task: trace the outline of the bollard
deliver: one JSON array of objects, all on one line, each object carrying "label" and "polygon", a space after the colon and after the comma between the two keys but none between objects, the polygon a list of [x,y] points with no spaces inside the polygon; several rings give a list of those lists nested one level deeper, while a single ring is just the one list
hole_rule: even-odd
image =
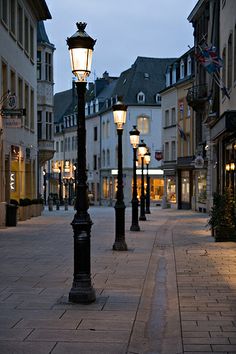
[{"label": "bollard", "polygon": [[49,211],[53,211],[53,199],[50,195],[48,198],[48,209]]},{"label": "bollard", "polygon": [[65,211],[69,210],[68,209],[68,199],[66,196],[64,200]]},{"label": "bollard", "polygon": [[60,210],[60,200],[58,199],[56,199],[56,210]]}]

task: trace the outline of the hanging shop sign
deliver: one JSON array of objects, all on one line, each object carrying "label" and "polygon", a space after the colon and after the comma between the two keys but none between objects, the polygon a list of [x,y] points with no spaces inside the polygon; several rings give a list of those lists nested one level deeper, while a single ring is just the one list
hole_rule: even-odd
[{"label": "hanging shop sign", "polygon": [[200,155],[199,155],[195,158],[194,163],[194,167],[197,168],[203,168],[204,166],[204,160],[202,156]]}]

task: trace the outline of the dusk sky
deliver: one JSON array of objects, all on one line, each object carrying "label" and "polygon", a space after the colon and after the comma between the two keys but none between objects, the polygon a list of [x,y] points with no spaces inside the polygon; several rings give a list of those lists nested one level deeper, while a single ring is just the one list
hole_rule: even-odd
[{"label": "dusk sky", "polygon": [[52,0],[46,0],[47,4],[53,18],[44,22],[50,42],[54,44],[56,48],[54,55],[54,78],[55,84],[54,93],[70,89],[73,76],[71,72],[68,49],[65,40],[76,32],[76,22],[87,22],[86,32],[97,41],[94,49],[92,69],[89,81],[93,81],[97,77],[101,77],[106,70],[111,76],[118,76],[132,65],[138,56],[153,57],[158,58],[179,57],[189,49],[188,46],[193,46],[193,29],[187,18],[198,0],[121,0],[117,1],[111,0],[68,0],[64,1]]}]

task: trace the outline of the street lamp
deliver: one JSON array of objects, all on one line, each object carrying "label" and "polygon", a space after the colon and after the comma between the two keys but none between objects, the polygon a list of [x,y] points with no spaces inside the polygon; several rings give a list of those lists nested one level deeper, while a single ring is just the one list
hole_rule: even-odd
[{"label": "street lamp", "polygon": [[61,206],[63,198],[62,195],[62,179],[61,166],[59,166],[58,170],[59,168],[59,200]]},{"label": "street lamp", "polygon": [[130,142],[133,147],[133,182],[132,203],[132,223],[130,229],[130,231],[140,231],[140,229],[138,221],[138,208],[137,187],[137,183],[136,166],[137,154],[137,150],[139,143],[139,137],[140,133],[136,127],[137,126],[133,126],[133,129],[129,132],[130,136]]},{"label": "street lamp", "polygon": [[122,150],[122,142],[123,126],[126,122],[126,118],[127,106],[120,101],[116,101],[118,102],[113,106],[113,110],[114,122],[117,126],[118,144],[118,175],[117,188],[115,210],[115,241],[113,245],[113,250],[120,251],[127,251],[127,245],[125,241],[125,208],[123,190],[123,183]]},{"label": "street lamp", "polygon": [[140,206],[140,215],[139,220],[145,221],[146,220],[145,211],[145,202],[144,185],[144,164],[144,157],[147,151],[147,149],[146,145],[142,139],[141,142],[138,146],[139,151],[141,158],[141,189]]},{"label": "street lamp", "polygon": [[149,150],[145,153],[144,157],[144,161],[146,165],[146,172],[147,170],[146,177],[146,184],[147,182],[146,191],[146,208],[145,213],[147,214],[151,214],[150,209],[150,177],[148,171],[149,165],[151,158],[151,154]]},{"label": "street lamp", "polygon": [[45,206],[47,203],[47,201],[46,196],[47,192],[46,188],[47,186],[46,177],[47,179],[46,173],[46,169],[43,169],[43,190],[44,198],[44,202]]},{"label": "street lamp", "polygon": [[96,41],[89,36],[85,31],[86,23],[76,23],[77,27],[77,31],[74,35],[67,39],[67,43],[70,54],[72,72],[76,76],[78,80],[76,84],[78,100],[77,107],[78,116],[77,121],[77,149],[76,192],[75,214],[72,222],[72,226],[74,233],[74,277],[72,287],[69,294],[69,301],[77,303],[90,303],[96,300],[95,291],[91,282],[91,259],[90,255],[91,251],[90,242],[92,221],[88,212],[89,205],[88,202],[88,190],[86,170],[86,140],[85,117],[85,105],[86,83],[86,79],[89,75],[91,71],[92,53]]}]

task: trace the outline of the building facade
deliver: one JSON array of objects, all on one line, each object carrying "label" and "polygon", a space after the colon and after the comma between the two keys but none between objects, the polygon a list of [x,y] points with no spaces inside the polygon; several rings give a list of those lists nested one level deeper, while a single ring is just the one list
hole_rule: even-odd
[{"label": "building facade", "polygon": [[1,84],[0,89],[1,110],[0,123],[0,217],[0,224],[5,225],[5,216],[6,204],[12,199],[19,200],[23,198],[28,198],[32,199],[37,197],[37,154],[38,150],[37,145],[37,47],[37,22],[41,20],[51,19],[51,15],[44,0],[37,0],[33,3],[28,1],[21,0],[13,1],[8,1],[0,0],[0,11],[0,80]]}]

